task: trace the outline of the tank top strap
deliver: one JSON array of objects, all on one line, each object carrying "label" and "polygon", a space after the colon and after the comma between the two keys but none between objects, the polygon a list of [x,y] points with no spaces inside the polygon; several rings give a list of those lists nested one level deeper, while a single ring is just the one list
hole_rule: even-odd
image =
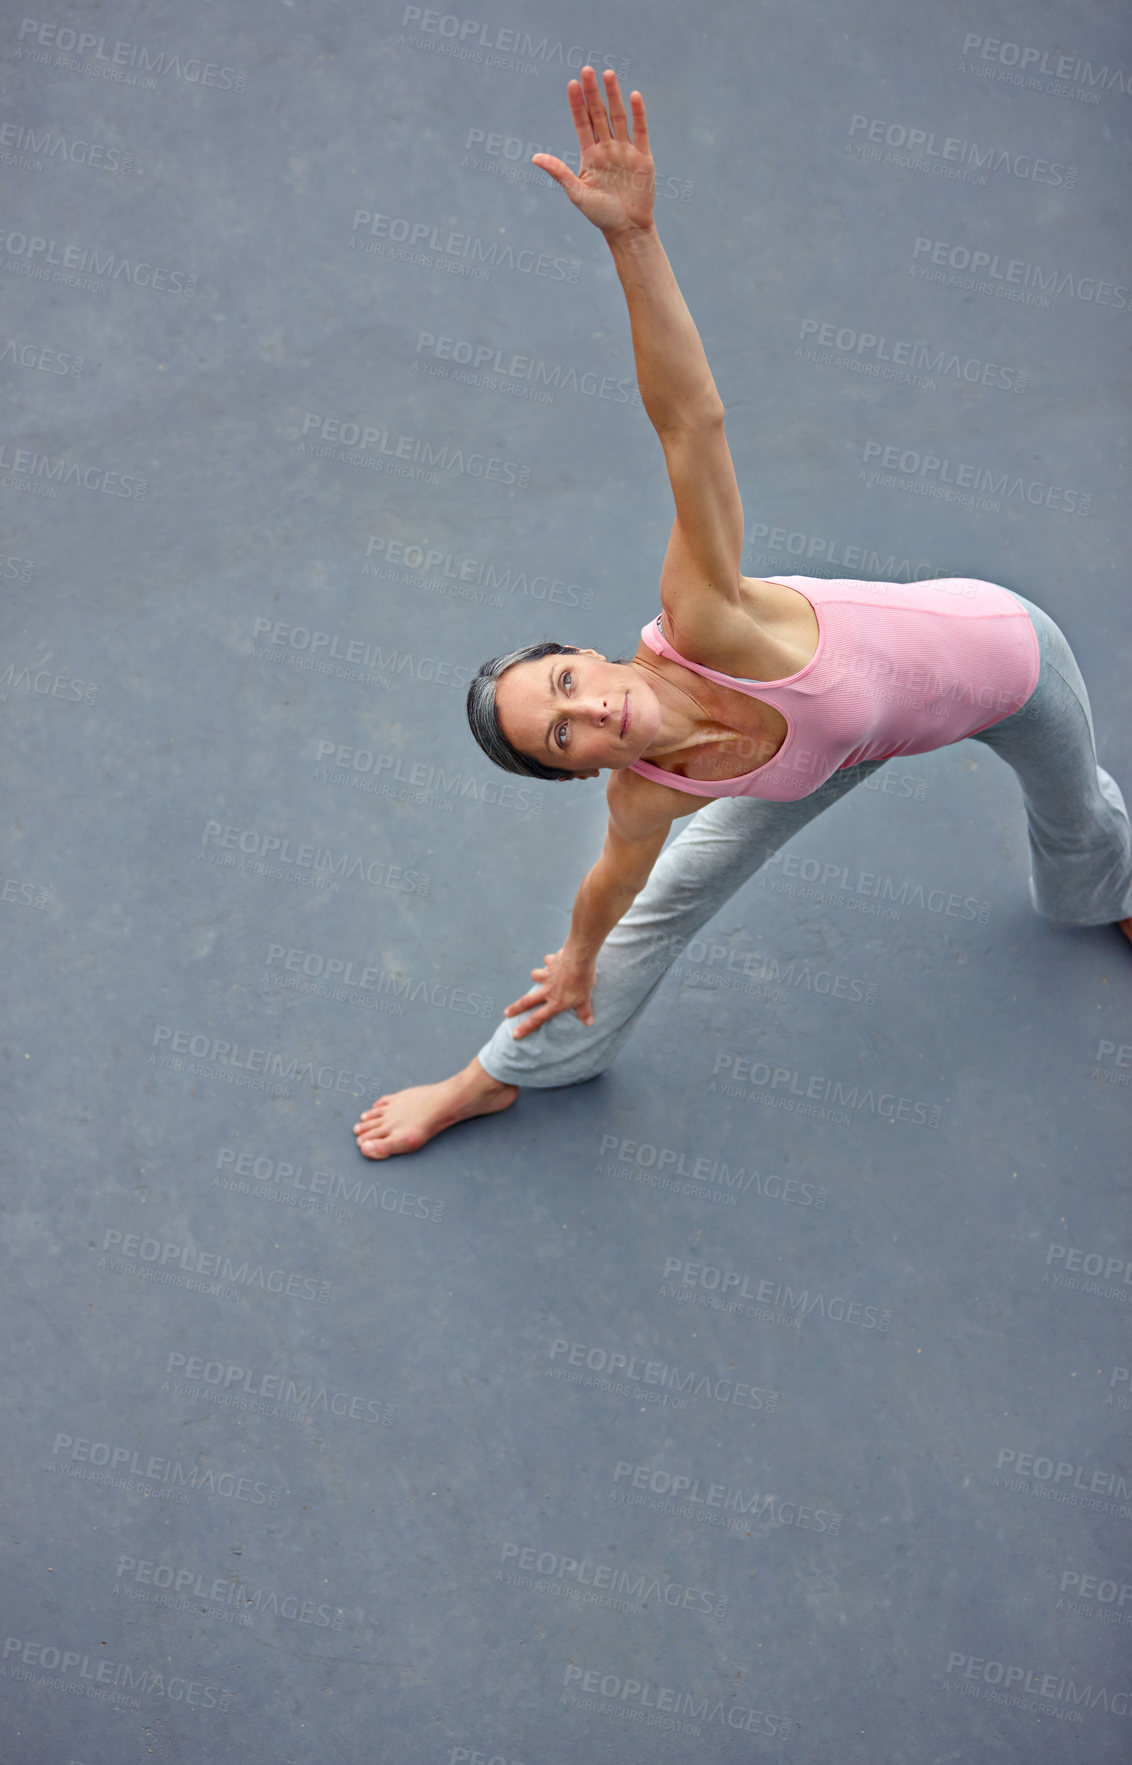
[{"label": "tank top strap", "polygon": [[643,642],[658,655],[664,655],[672,652],[662,632],[662,614],[658,614],[655,619],[648,622],[641,628],[641,637]]}]

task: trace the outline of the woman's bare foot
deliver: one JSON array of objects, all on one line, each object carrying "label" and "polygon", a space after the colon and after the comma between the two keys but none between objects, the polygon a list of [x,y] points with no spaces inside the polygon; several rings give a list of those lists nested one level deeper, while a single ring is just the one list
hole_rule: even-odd
[{"label": "woman's bare foot", "polygon": [[497,1112],[513,1104],[520,1088],[493,1079],[474,1057],[466,1068],[444,1081],[411,1087],[379,1098],[371,1108],[364,1112],[354,1128],[360,1151],[367,1157],[379,1159],[415,1151],[438,1133],[460,1121],[478,1115]]}]

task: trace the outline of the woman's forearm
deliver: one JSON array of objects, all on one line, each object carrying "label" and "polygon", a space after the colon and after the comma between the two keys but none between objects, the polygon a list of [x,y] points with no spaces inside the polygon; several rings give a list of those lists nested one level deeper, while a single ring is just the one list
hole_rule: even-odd
[{"label": "woman's forearm", "polygon": [[647,413],[658,433],[689,426],[721,416],[723,408],[700,338],[655,228],[606,236],[628,304],[639,389]]},{"label": "woman's forearm", "polygon": [[592,964],[610,932],[628,910],[639,892],[638,888],[602,880],[598,865],[583,878],[576,894],[570,928],[564,948],[570,959],[580,964]]}]

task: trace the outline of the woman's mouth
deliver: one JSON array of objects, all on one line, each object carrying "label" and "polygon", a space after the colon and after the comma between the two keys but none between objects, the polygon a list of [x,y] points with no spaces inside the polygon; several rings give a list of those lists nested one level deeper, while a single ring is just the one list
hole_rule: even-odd
[{"label": "woman's mouth", "polygon": [[631,724],[632,719],[631,710],[630,699],[628,691],[625,696],[625,702],[622,715],[620,735],[623,740]]}]

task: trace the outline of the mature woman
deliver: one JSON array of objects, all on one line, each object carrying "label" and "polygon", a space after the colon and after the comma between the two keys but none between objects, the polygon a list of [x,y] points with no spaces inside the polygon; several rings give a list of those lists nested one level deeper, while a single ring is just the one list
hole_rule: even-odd
[{"label": "mature woman", "polygon": [[[472,732],[493,761],[510,771],[555,782],[607,772],[608,830],[601,856],[579,886],[566,943],[531,972],[533,988],[509,1006],[492,1039],[452,1078],[379,1098],[354,1127],[361,1152],[375,1159],[415,1150],[445,1126],[510,1106],[520,1086],[560,1086],[590,1078],[610,1063],[676,955],[744,882],[807,823],[894,755],[922,753],[972,736],[1001,755],[1019,776],[1029,824],[1032,903],[1045,918],[1076,925],[1118,924],[1132,940],[1132,834],[1120,788],[1097,764],[1088,696],[1066,639],[1040,607],[996,584],[957,577],[910,585],[792,577],[756,581],[739,573],[744,519],[724,430],[724,411],[698,335],[653,225],[654,174],[642,97],[632,92],[632,138],[615,74],[604,73],[607,111],[592,66],[567,88],[581,152],[581,176],[549,154],[533,157],[607,239],[627,299],[641,397],[663,448],[677,511],[658,586],[661,609],[629,662],[546,641],[484,664],[468,692]],[[696,817],[662,853],[674,819]]]}]

